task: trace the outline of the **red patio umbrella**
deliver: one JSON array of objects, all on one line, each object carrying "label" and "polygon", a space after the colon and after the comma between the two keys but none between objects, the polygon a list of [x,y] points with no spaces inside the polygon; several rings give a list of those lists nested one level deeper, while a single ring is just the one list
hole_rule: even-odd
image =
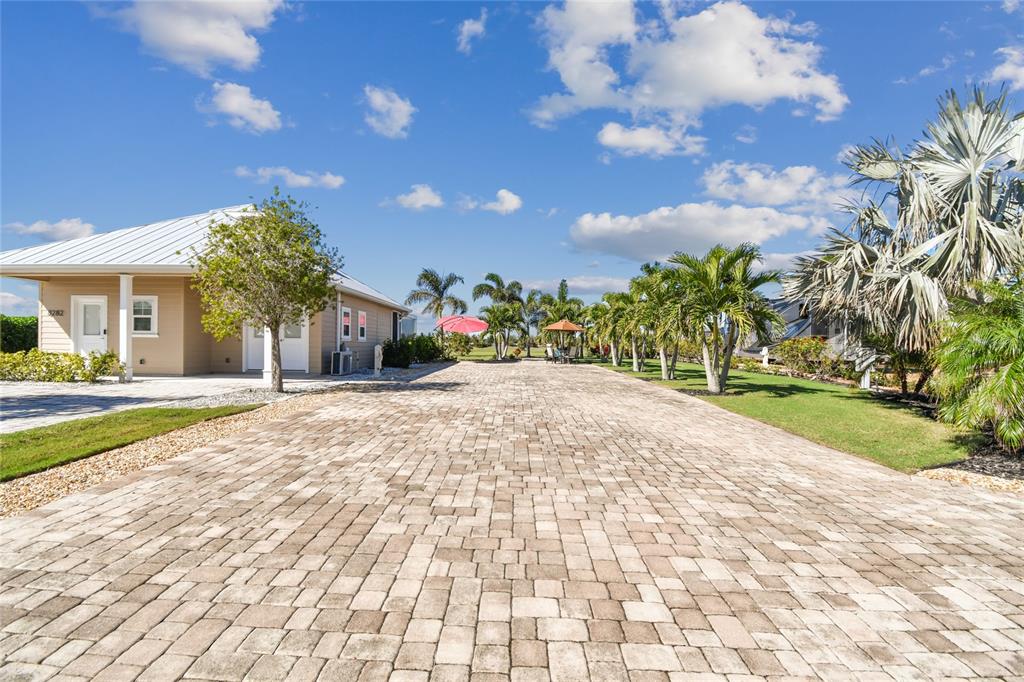
[{"label": "red patio umbrella", "polygon": [[447,332],[455,332],[467,334],[484,331],[489,327],[488,323],[476,317],[460,315],[451,315],[440,318],[436,323],[435,328],[440,328]]}]

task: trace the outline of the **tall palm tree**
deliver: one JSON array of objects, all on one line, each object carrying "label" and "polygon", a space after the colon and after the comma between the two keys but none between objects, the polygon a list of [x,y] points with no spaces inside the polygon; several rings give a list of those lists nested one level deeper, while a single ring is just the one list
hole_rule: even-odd
[{"label": "tall palm tree", "polygon": [[732,355],[739,340],[754,332],[762,344],[774,337],[784,321],[757,289],[771,283],[781,283],[781,272],[774,270],[756,271],[755,266],[762,261],[760,249],[752,244],[743,244],[733,249],[720,245],[714,246],[703,258],[678,252],[668,260],[679,267],[680,284],[685,292],[684,310],[686,325],[701,347],[708,389],[713,394],[723,393],[726,389]]},{"label": "tall palm tree", "polygon": [[533,328],[538,325],[543,316],[543,309],[541,304],[542,292],[537,289],[531,289],[523,299],[520,309],[522,313],[525,332],[526,353],[527,357],[531,357],[532,340]]},{"label": "tall palm tree", "polygon": [[522,314],[517,303],[498,302],[481,308],[482,318],[488,322],[488,329],[494,345],[496,358],[501,360],[506,358],[510,344],[511,333],[522,329]]},{"label": "tall palm tree", "polygon": [[[848,207],[854,219],[845,231],[832,230],[816,254],[797,259],[794,274],[786,280],[784,291],[787,299],[805,302],[812,314],[821,319],[844,320],[852,340],[890,354],[898,367],[907,365],[911,357],[925,358],[939,339],[940,324],[949,314],[949,298],[975,297],[974,282],[991,280],[1024,262],[1024,180],[1019,173],[1024,164],[1024,112],[1011,113],[1004,93],[991,100],[979,88],[965,107],[952,90],[942,99],[936,121],[927,125],[925,137],[902,152],[880,142],[854,148],[846,162],[854,174],[854,182],[878,188],[881,200],[868,199]],[[931,370],[926,363],[916,390],[922,388]],[[906,369],[901,378],[906,387]]]},{"label": "tall palm tree", "polygon": [[[409,305],[424,304],[422,310],[423,314],[430,314],[436,318],[444,317],[446,310],[450,310],[452,314],[464,314],[469,307],[466,302],[452,293],[453,288],[458,284],[464,283],[464,278],[454,273],[443,274],[431,268],[424,268],[416,279],[416,287],[407,295],[405,303]],[[443,347],[444,337],[444,330],[439,327],[439,334]]]},{"label": "tall palm tree", "polygon": [[493,303],[522,303],[522,284],[516,280],[512,280],[506,283],[500,275],[492,272],[485,275],[483,282],[473,287],[472,296],[474,301],[484,297],[490,298]]},{"label": "tall palm tree", "polygon": [[[582,313],[585,305],[581,298],[569,297],[567,281],[563,278],[559,284],[557,295],[543,294],[541,298],[541,306],[544,312],[544,317],[541,324],[548,325],[563,319],[578,323],[582,321]],[[581,350],[584,340],[581,336],[580,342]]]}]

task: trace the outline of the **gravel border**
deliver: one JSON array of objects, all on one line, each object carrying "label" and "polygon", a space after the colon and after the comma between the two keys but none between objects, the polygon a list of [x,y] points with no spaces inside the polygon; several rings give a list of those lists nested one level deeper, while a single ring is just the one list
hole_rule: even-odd
[{"label": "gravel border", "polygon": [[250,389],[192,400],[162,403],[145,407],[206,407],[260,403],[268,403],[255,410],[205,421],[68,463],[37,473],[0,483],[0,518],[18,515],[70,495],[177,456],[209,445],[218,440],[268,422],[322,406],[332,394],[354,389],[365,382],[398,383],[409,382],[446,367],[452,363],[434,363],[386,373],[382,378],[367,375],[347,381],[327,381],[323,387],[296,389],[280,394],[264,389]]}]

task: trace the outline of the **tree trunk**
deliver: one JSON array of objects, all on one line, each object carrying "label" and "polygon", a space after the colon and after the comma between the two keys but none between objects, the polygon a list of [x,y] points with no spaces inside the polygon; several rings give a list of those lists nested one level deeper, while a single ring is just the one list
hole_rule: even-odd
[{"label": "tree trunk", "polygon": [[933,368],[924,368],[922,371],[915,385],[914,392],[916,394],[922,394],[925,386],[933,373]]},{"label": "tree trunk", "polygon": [[615,340],[611,338],[610,343],[611,362],[613,366],[619,366],[619,361],[617,344]]},{"label": "tree trunk", "polygon": [[738,332],[734,324],[730,321],[728,326],[723,360],[721,369],[719,387],[720,391],[725,392],[727,385],[728,377],[731,367],[731,360],[737,339]]},{"label": "tree trunk", "polygon": [[531,341],[532,341],[530,333],[530,325],[527,323],[525,340],[526,348],[526,358],[532,358],[531,351],[532,345]]},{"label": "tree trunk", "polygon": [[662,380],[667,380],[670,378],[669,374],[668,357],[667,350],[663,345],[659,349],[659,356],[661,368],[661,376]]},{"label": "tree trunk", "polygon": [[712,357],[712,353],[708,347],[706,338],[702,340],[702,354],[706,377],[707,384],[709,392],[716,394],[720,393],[719,378],[716,363],[716,359]]},{"label": "tree trunk", "polygon": [[632,364],[632,371],[639,373],[640,371],[638,352],[637,342],[635,337],[632,337],[631,340]]},{"label": "tree trunk", "polygon": [[272,340],[271,377],[271,387],[274,392],[283,393],[283,379],[281,369],[281,358],[280,335],[278,331],[280,327],[271,327]]},{"label": "tree trunk", "polygon": [[669,369],[669,373],[670,379],[675,379],[675,373],[677,365],[679,354],[679,345],[678,340],[674,346],[673,352],[671,360]]}]

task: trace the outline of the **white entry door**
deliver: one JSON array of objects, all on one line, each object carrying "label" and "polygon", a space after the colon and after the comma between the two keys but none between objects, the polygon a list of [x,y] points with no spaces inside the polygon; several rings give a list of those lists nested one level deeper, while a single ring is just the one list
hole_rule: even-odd
[{"label": "white entry door", "polygon": [[[299,325],[286,325],[281,328],[281,364],[283,370],[308,371],[308,323],[304,321]],[[264,355],[264,329],[252,327],[246,325],[246,369],[251,370],[262,370]]]},{"label": "white entry door", "polygon": [[246,368],[249,370],[262,370],[263,366],[264,348],[264,328],[246,326],[245,332],[246,348]]},{"label": "white entry door", "polygon": [[73,301],[72,335],[75,352],[86,355],[93,351],[102,353],[108,351],[107,338],[107,301],[105,296],[74,296]]}]

